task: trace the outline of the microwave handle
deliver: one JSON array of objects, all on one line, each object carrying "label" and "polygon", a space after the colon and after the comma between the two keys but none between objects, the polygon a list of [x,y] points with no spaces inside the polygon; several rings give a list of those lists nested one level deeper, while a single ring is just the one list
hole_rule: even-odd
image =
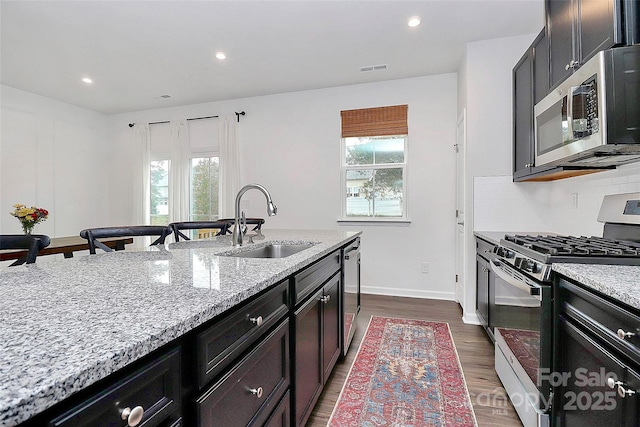
[{"label": "microwave handle", "polygon": [[573,124],[573,104],[574,94],[575,90],[579,88],[579,86],[573,86],[569,88],[567,95],[567,121],[568,135],[570,136],[570,140],[573,141],[575,138]]}]

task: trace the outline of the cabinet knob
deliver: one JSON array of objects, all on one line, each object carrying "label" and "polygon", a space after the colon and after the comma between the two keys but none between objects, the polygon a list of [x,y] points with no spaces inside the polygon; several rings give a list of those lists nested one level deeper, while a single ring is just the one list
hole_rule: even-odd
[{"label": "cabinet knob", "polygon": [[248,390],[253,394],[258,398],[261,398],[263,394],[263,390],[262,387],[257,387],[259,388],[255,388]]},{"label": "cabinet knob", "polygon": [[573,60],[571,60],[569,64],[565,65],[565,70],[574,69],[578,67],[579,65],[579,61]]},{"label": "cabinet knob", "polygon": [[616,381],[613,377],[609,377],[608,379],[607,377],[607,384],[610,388],[614,389],[617,385],[621,385],[623,383],[619,381]]},{"label": "cabinet knob", "polygon": [[330,301],[330,295],[327,295],[320,298],[321,303],[322,302],[326,304],[327,303]]},{"label": "cabinet knob", "polygon": [[253,317],[249,319],[250,321],[258,326],[261,326],[263,322],[263,320],[262,316],[256,316],[258,317]]},{"label": "cabinet knob", "polygon": [[630,338],[635,336],[636,334],[632,332],[627,332],[622,329],[618,329],[617,331],[617,335],[619,339],[624,340],[627,338]]},{"label": "cabinet knob", "polygon": [[129,406],[122,410],[121,416],[122,420],[126,420],[129,427],[134,427],[138,425],[141,421],[143,417],[144,413],[144,408],[141,406],[137,406],[132,409]]}]

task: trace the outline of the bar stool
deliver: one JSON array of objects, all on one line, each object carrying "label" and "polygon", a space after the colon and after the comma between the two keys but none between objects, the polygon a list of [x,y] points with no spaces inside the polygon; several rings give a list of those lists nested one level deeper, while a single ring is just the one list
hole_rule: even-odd
[{"label": "bar stool", "polygon": [[192,240],[187,236],[179,230],[198,230],[198,239],[204,238],[208,238],[227,234],[230,226],[229,222],[219,221],[189,221],[185,222],[174,222],[168,225],[173,230],[175,241],[178,242],[181,236],[185,240]]},{"label": "bar stool", "polygon": [[45,235],[34,235],[20,234],[18,235],[0,235],[0,249],[22,249],[27,250],[27,253],[15,261],[9,266],[15,266],[23,264],[26,262],[28,264],[35,263],[37,255],[39,252],[50,244],[50,238]]},{"label": "bar stool", "polygon": [[164,244],[166,237],[172,233],[171,227],[167,226],[161,226],[144,225],[140,226],[128,226],[108,227],[84,229],[79,233],[81,237],[87,239],[89,246],[89,250],[91,254],[96,254],[96,246],[108,253],[114,250],[102,243],[96,239],[103,238],[117,237],[138,236],[160,236],[150,245]]}]

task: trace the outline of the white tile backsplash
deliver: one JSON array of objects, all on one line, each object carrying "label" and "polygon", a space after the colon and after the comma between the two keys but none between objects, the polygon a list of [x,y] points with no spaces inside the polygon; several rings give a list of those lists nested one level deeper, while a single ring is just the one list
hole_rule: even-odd
[{"label": "white tile backsplash", "polygon": [[[597,218],[604,195],[636,192],[640,192],[640,163],[622,166],[615,170],[549,182],[531,183],[514,183],[511,176],[474,177],[474,226],[474,230],[485,231],[545,231],[576,235],[602,235],[603,224],[597,222]],[[577,194],[577,208],[573,203],[572,194]]]}]

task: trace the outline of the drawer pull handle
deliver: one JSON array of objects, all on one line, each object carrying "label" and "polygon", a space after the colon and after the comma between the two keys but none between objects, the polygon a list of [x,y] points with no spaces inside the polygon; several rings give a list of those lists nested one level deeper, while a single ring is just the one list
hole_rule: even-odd
[{"label": "drawer pull handle", "polygon": [[263,320],[262,316],[256,316],[258,317],[253,317],[249,319],[250,321],[258,326],[261,326],[263,322]]},{"label": "drawer pull handle", "polygon": [[252,389],[248,390],[253,394],[256,395],[257,398],[261,398],[263,394],[263,390],[262,387],[258,387],[257,389]]},{"label": "drawer pull handle", "polygon": [[611,388],[615,388],[617,385],[617,391],[619,396],[622,398],[636,394],[637,393],[633,390],[629,389],[625,389],[624,384],[624,383],[620,381],[616,381],[614,378],[610,377],[607,380],[607,385]]},{"label": "drawer pull handle", "polygon": [[632,332],[626,332],[622,329],[618,329],[617,331],[617,335],[619,339],[624,340],[627,338],[630,338],[635,336],[636,334]]},{"label": "drawer pull handle", "polygon": [[327,303],[330,301],[330,295],[327,295],[320,298],[321,303],[322,302],[326,304]]},{"label": "drawer pull handle", "polygon": [[122,411],[121,416],[122,420],[126,420],[128,426],[133,427],[137,426],[141,421],[143,417],[144,413],[144,408],[141,406],[137,406],[132,409],[127,407]]}]

